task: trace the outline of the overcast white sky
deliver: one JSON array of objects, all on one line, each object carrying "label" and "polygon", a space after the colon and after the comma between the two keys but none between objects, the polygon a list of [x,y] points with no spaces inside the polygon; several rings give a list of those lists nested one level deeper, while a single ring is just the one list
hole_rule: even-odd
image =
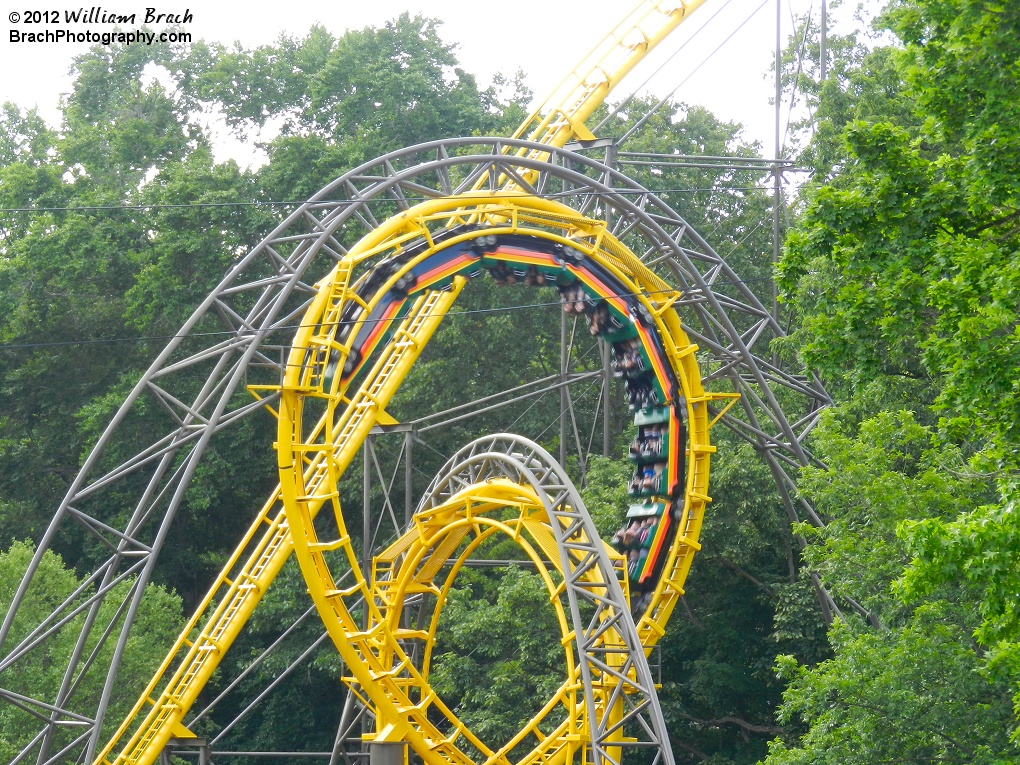
[{"label": "overcast white sky", "polygon": [[[230,0],[161,4],[159,0],[110,0],[100,6],[100,13],[136,14],[140,21],[149,5],[161,13],[182,13],[189,9],[195,20],[184,27],[198,38],[253,46],[272,42],[282,34],[301,36],[317,21],[337,35],[348,29],[381,24],[405,11],[442,18],[441,35],[456,47],[462,65],[486,86],[497,71],[510,75],[520,68],[537,96],[542,97],[630,10],[632,0],[589,0],[564,4],[531,0],[503,4],[478,0],[290,0],[274,3]],[[647,87],[660,96],[685,81],[676,93],[677,99],[707,106],[720,117],[745,124],[747,138],[761,140],[763,155],[772,156],[774,143],[774,112],[768,101],[775,89],[767,70],[774,56],[777,0],[709,0],[663,44],[661,52],[632,74],[613,95],[619,98],[639,86],[654,66],[682,45],[682,51]],[[67,73],[72,56],[88,48],[85,44],[10,42],[11,30],[38,31],[47,27],[12,22],[12,14],[48,7],[59,12],[91,9],[92,5],[42,3],[38,0],[6,0],[2,16],[3,36],[0,40],[0,101],[12,101],[22,107],[37,106],[51,122],[56,122],[58,98],[72,86]],[[816,18],[821,0],[780,0],[784,40],[791,28],[791,13],[805,14],[813,1]],[[111,31],[111,23],[89,27],[75,25],[76,30]]]}]

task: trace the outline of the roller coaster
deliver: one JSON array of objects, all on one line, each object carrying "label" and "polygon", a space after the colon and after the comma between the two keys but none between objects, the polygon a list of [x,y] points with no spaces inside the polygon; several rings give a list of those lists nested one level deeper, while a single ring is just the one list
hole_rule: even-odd
[{"label": "roller coaster", "polygon": [[[329,762],[350,761],[353,738],[379,763],[405,761],[408,747],[421,762],[540,765],[620,763],[631,752],[650,752],[653,765],[673,761],[648,659],[682,594],[710,496],[711,427],[721,423],[754,445],[772,470],[791,518],[816,520],[810,507],[793,499],[792,470],[812,461],[803,441],[830,400],[817,380],[757,352],[783,333],[774,316],[700,236],[655,194],[568,143],[594,139],[584,122],[624,75],[701,3],[643,0],[510,138],[460,138],[406,148],[355,168],[303,204],[235,265],[138,381],[81,469],[43,537],[0,630],[0,701],[39,726],[12,762],[145,764],[188,750],[207,763],[216,743],[194,734],[197,702],[290,556],[297,560],[315,612],[342,661],[348,695]],[[366,506],[360,540],[342,509],[339,483],[360,453],[369,477],[372,437],[401,428],[387,409],[460,295],[479,279],[556,297],[565,326],[580,327],[604,349],[604,376],[622,379],[636,434],[628,454],[634,466],[626,519],[611,541],[602,540],[564,466],[531,439],[504,433],[476,439],[449,458],[403,525],[395,520],[389,542],[363,550],[386,513]],[[492,749],[446,705],[429,681],[440,618],[454,581],[481,546],[501,535],[513,541],[538,573],[554,609],[563,647],[564,681],[511,741]],[[144,593],[189,486],[218,433],[267,409],[275,417],[278,483],[136,704],[121,711],[117,681]],[[80,526],[108,551],[76,592],[30,629],[11,631],[42,558],[68,524]],[[70,630],[74,646],[55,697],[39,698],[18,668]],[[167,424],[124,458],[119,443],[137,443],[141,409],[156,403]],[[548,390],[568,387],[571,371],[563,367]],[[100,678],[98,693],[85,693],[86,678]]]}]

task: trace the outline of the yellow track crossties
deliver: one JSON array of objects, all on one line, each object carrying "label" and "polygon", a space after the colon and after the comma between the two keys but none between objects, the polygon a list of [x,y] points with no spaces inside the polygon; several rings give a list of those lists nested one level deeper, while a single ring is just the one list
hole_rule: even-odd
[{"label": "yellow track crossties", "polygon": [[[637,625],[641,642],[648,650],[658,639],[680,594],[695,550],[706,503],[710,453],[706,395],[690,344],[673,307],[677,294],[648,272],[598,221],[583,218],[563,205],[531,196],[495,192],[429,201],[377,228],[350,251],[350,263],[325,280],[294,341],[281,394],[278,446],[282,497],[297,556],[314,602],[351,675],[346,679],[377,713],[376,740],[405,740],[429,764],[472,761],[457,741],[464,740],[493,763],[507,761],[508,747],[492,752],[444,706],[428,683],[428,647],[434,632],[401,628],[399,618],[408,591],[443,596],[453,578],[440,588],[433,579],[445,564],[469,538],[468,550],[497,529],[520,541],[526,552],[554,560],[549,521],[523,487],[488,484],[468,487],[453,505],[416,518],[415,527],[373,562],[373,573],[362,572],[335,491],[346,464],[334,456],[353,454],[368,433],[350,428],[350,419],[381,411],[410,367],[388,360],[409,338],[400,329],[389,340],[369,321],[387,306],[416,300],[407,322],[439,321],[462,287],[465,276],[487,269],[498,279],[541,267],[547,282],[581,286],[586,295],[606,302],[621,320],[643,329],[632,334],[657,362],[655,382],[666,404],[681,407],[689,431],[684,453],[678,456],[684,481],[675,502],[677,530],[661,562],[661,572]],[[585,744],[593,713],[577,700],[578,677],[568,658],[568,675],[561,689],[511,743],[515,745],[532,736],[535,745],[521,763],[566,762]],[[319,508],[328,503],[334,508],[335,537],[322,540],[313,521]],[[356,393],[348,391],[358,375],[345,361],[356,355],[362,367],[369,358],[379,358]],[[357,291],[376,267],[389,274],[370,296]],[[509,522],[483,518],[488,511],[519,507],[519,517]],[[424,641],[424,663],[416,664],[404,646],[415,639]],[[355,578],[350,586],[338,587],[333,570],[336,561]],[[545,735],[539,727],[548,715],[562,715],[553,734]],[[317,473],[303,467],[319,455],[334,464]],[[330,363],[347,371],[327,374]],[[479,221],[479,225],[457,226],[461,220]],[[317,426],[324,406],[326,426]],[[355,266],[362,274],[350,281]],[[344,314],[348,302],[358,308]]]},{"label": "yellow track crossties", "polygon": [[[584,124],[613,89],[639,62],[706,1],[704,0],[642,0],[607,36],[594,47],[513,134],[513,138],[524,138],[560,148],[572,139],[589,140],[596,138]],[[536,154],[522,150],[520,156]]]},{"label": "yellow track crossties", "polygon": [[[255,551],[245,560],[240,574],[232,580],[222,574],[207,599],[224,591],[214,613],[208,617],[197,638],[191,639],[204,612],[198,610],[131,715],[98,758],[96,762],[128,763],[153,763],[171,736],[189,732],[182,728],[183,717],[219,663],[225,651],[294,547],[283,512],[271,515],[281,493],[277,489],[251,529],[227,570],[232,569],[250,541],[256,541]],[[453,291],[424,296],[394,334],[398,338],[381,358],[347,408],[341,423],[321,417],[309,435],[313,444],[301,452],[297,468],[304,471],[304,482],[321,490],[319,503],[304,507],[313,517],[328,499],[336,515],[342,520],[337,497],[323,488],[336,480],[350,462],[388,401],[438,325],[439,319],[458,294]],[[119,754],[111,758],[113,745],[124,737],[129,723],[148,707],[148,712]],[[323,375],[312,375],[317,363],[310,361],[299,383],[307,393],[313,383],[322,386]],[[325,432],[336,433],[337,424],[345,439],[334,439],[338,449],[328,453],[322,446]],[[171,659],[182,655],[182,661],[156,698],[157,683],[171,670]],[[331,305],[329,293],[320,293],[319,305],[327,312]],[[362,581],[353,587],[360,592],[367,591]]]},{"label": "yellow track crossties", "polygon": [[[293,550],[290,530],[281,508],[281,493],[279,488],[271,495],[137,703],[96,759],[96,763],[144,765],[155,762],[169,737],[189,735],[182,721]],[[593,137],[584,124],[613,88],[639,61],[702,4],[705,0],[643,0],[602,40],[513,134],[557,148],[576,138],[586,140]],[[688,370],[681,378],[693,387],[687,396],[692,449],[685,490],[688,505],[676,537],[689,543],[673,545],[650,607],[639,625],[646,646],[656,640],[682,589],[707,500],[708,446],[706,407],[711,396],[701,391],[690,350],[679,329],[679,322],[668,301],[658,299],[649,303],[666,332],[662,335],[672,366]],[[360,409],[347,416],[342,427],[332,419],[336,404],[319,412],[319,422],[301,436],[309,448],[301,450],[291,469],[306,471],[308,486],[325,486],[336,477],[356,450],[361,430],[384,417],[384,403],[403,377],[393,369],[411,363],[431,327],[413,321],[421,315],[408,315],[411,306],[403,305],[387,321],[400,322],[404,344],[390,355],[390,368],[379,368],[375,386],[360,401]],[[295,395],[315,397],[332,384],[331,373],[341,386],[351,377],[329,367],[345,349],[336,347],[335,337],[321,334],[308,340],[307,359],[302,359],[303,376],[290,391]],[[620,244],[610,240],[601,248],[603,226],[562,210],[558,214],[581,223],[568,234],[598,251],[605,264],[627,273],[651,292],[659,293],[664,286],[633,257],[626,257]],[[332,295],[318,303],[331,322],[342,316],[341,306],[360,299],[349,287],[358,259],[347,257],[328,285]],[[339,435],[349,438],[333,454],[315,445]],[[370,258],[374,246],[385,250],[387,237],[378,237],[359,257]],[[490,210],[477,209],[478,220],[496,221]],[[444,312],[434,303],[421,309],[439,315]],[[543,152],[521,151],[517,154],[542,159]],[[316,501],[302,500],[306,512],[311,513]],[[468,218],[452,216],[447,224],[464,223]],[[364,367],[364,359],[354,359],[355,373]],[[529,184],[535,175],[527,171],[519,176]],[[441,304],[455,296],[446,293],[437,299]],[[327,498],[338,514],[335,498]]]}]

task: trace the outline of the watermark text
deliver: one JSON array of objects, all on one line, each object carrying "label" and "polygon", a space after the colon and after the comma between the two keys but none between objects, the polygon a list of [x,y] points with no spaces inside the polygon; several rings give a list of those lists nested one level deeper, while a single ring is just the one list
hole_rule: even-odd
[{"label": "watermark text", "polygon": [[[87,43],[108,46],[114,44],[132,45],[130,44],[185,43],[192,42],[192,34],[178,27],[195,22],[191,9],[167,9],[149,6],[130,12],[108,9],[101,6],[87,7],[13,10],[8,13],[8,22],[12,25],[7,36],[9,43],[45,44],[50,43]],[[176,28],[154,32],[149,25],[161,26],[172,25]]]}]

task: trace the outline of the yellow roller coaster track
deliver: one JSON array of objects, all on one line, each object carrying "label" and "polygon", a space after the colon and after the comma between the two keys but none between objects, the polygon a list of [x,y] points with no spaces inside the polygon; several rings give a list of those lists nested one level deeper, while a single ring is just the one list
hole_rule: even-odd
[{"label": "yellow roller coaster track", "polygon": [[[170,737],[191,735],[182,721],[295,547],[287,519],[280,507],[282,495],[279,487],[269,498],[136,704],[96,759],[95,763],[145,765],[155,762]],[[595,47],[515,133],[550,146],[562,146],[574,138],[588,139],[593,136],[583,124],[629,71],[705,1],[643,0]],[[299,463],[309,486],[337,476],[353,457],[369,429],[385,416],[383,409],[433,331],[445,308],[456,296],[456,289],[423,299],[400,324],[401,345],[387,351],[387,365],[374,368],[353,400],[362,402],[346,421],[348,439],[331,452],[310,448]],[[656,618],[641,621],[645,632],[658,635],[679,594],[691,556],[674,554],[656,592]],[[334,309],[350,298],[349,287],[354,262],[345,259],[331,277],[331,298],[321,291],[317,301],[333,301]],[[321,386],[326,354],[321,348],[319,366],[305,366],[310,376],[301,383],[309,389]],[[335,426],[325,411],[316,426],[303,437],[312,442]],[[695,503],[707,501],[707,450],[702,485],[693,487]],[[704,393],[689,400],[689,405],[704,412],[707,399]],[[707,425],[702,443],[708,450]],[[363,591],[367,586],[362,579],[356,586]],[[673,351],[678,354],[690,352],[682,347]],[[351,570],[360,571],[355,560]]]},{"label": "yellow roller coaster track", "polygon": [[[293,344],[282,389],[278,441],[283,500],[299,563],[325,626],[351,675],[346,680],[377,713],[375,740],[407,741],[428,765],[474,762],[456,741],[461,738],[483,755],[486,765],[511,765],[508,752],[530,736],[537,742],[518,765],[568,762],[586,744],[591,717],[601,712],[587,709],[576,697],[580,681],[574,661],[568,656],[565,682],[543,708],[505,747],[493,752],[444,705],[428,683],[428,647],[435,636],[437,613],[429,630],[410,631],[400,627],[399,613],[409,592],[444,595],[463,562],[477,545],[497,529],[517,541],[536,562],[536,549],[553,562],[558,558],[549,518],[543,515],[537,498],[520,485],[488,482],[468,487],[447,505],[415,518],[415,526],[373,561],[373,572],[362,571],[341,511],[336,486],[345,465],[340,458],[351,445],[345,419],[359,406],[357,395],[349,402],[339,381],[322,374],[331,351],[345,358],[352,349],[338,340],[335,320],[345,300],[365,300],[348,288],[338,288],[328,278],[301,323]],[[378,301],[388,297],[401,278],[440,249],[474,238],[521,234],[570,246],[613,275],[625,294],[636,297],[652,319],[658,336],[665,341],[667,362],[679,381],[689,427],[682,522],[650,602],[636,626],[641,644],[649,650],[663,633],[689,569],[707,502],[710,446],[707,402],[714,396],[704,391],[691,344],[673,307],[678,295],[649,271],[599,221],[587,219],[559,203],[524,194],[500,192],[470,194],[425,202],[383,223],[350,250],[349,262],[362,265],[401,251],[401,242],[429,240],[434,232],[455,230],[451,223],[458,220],[480,221],[484,224],[415,253],[377,289],[360,314],[363,321]],[[337,465],[326,482],[302,467],[308,454],[338,455]],[[337,537],[323,541],[312,522],[323,505],[332,504]],[[355,581],[344,588],[337,585],[328,558],[341,550]],[[305,406],[326,407],[325,419],[336,427],[304,429]],[[427,658],[420,668],[412,662],[401,641],[422,640]],[[441,592],[433,579],[453,554],[457,560]],[[620,638],[609,628],[600,636],[605,652],[612,653]],[[517,518],[486,518],[487,513],[514,508]],[[570,643],[570,629],[558,611],[564,644]],[[368,625],[359,624],[354,611],[367,606]],[[468,546],[456,552],[471,530],[475,533]],[[349,344],[359,334],[357,325],[347,334]],[[398,333],[384,353],[403,342]],[[394,387],[401,381],[395,374],[387,379]],[[447,720],[442,729],[436,725],[436,716]],[[607,688],[599,698],[615,697]],[[462,287],[458,276],[452,293]],[[428,296],[449,294],[426,290]]]},{"label": "yellow roller coaster track", "polygon": [[586,121],[624,77],[652,50],[703,4],[706,0],[643,0],[568,74],[543,103],[537,107],[514,133],[513,138],[524,138],[552,146],[562,147],[572,139],[589,140],[596,138],[585,125]]}]

